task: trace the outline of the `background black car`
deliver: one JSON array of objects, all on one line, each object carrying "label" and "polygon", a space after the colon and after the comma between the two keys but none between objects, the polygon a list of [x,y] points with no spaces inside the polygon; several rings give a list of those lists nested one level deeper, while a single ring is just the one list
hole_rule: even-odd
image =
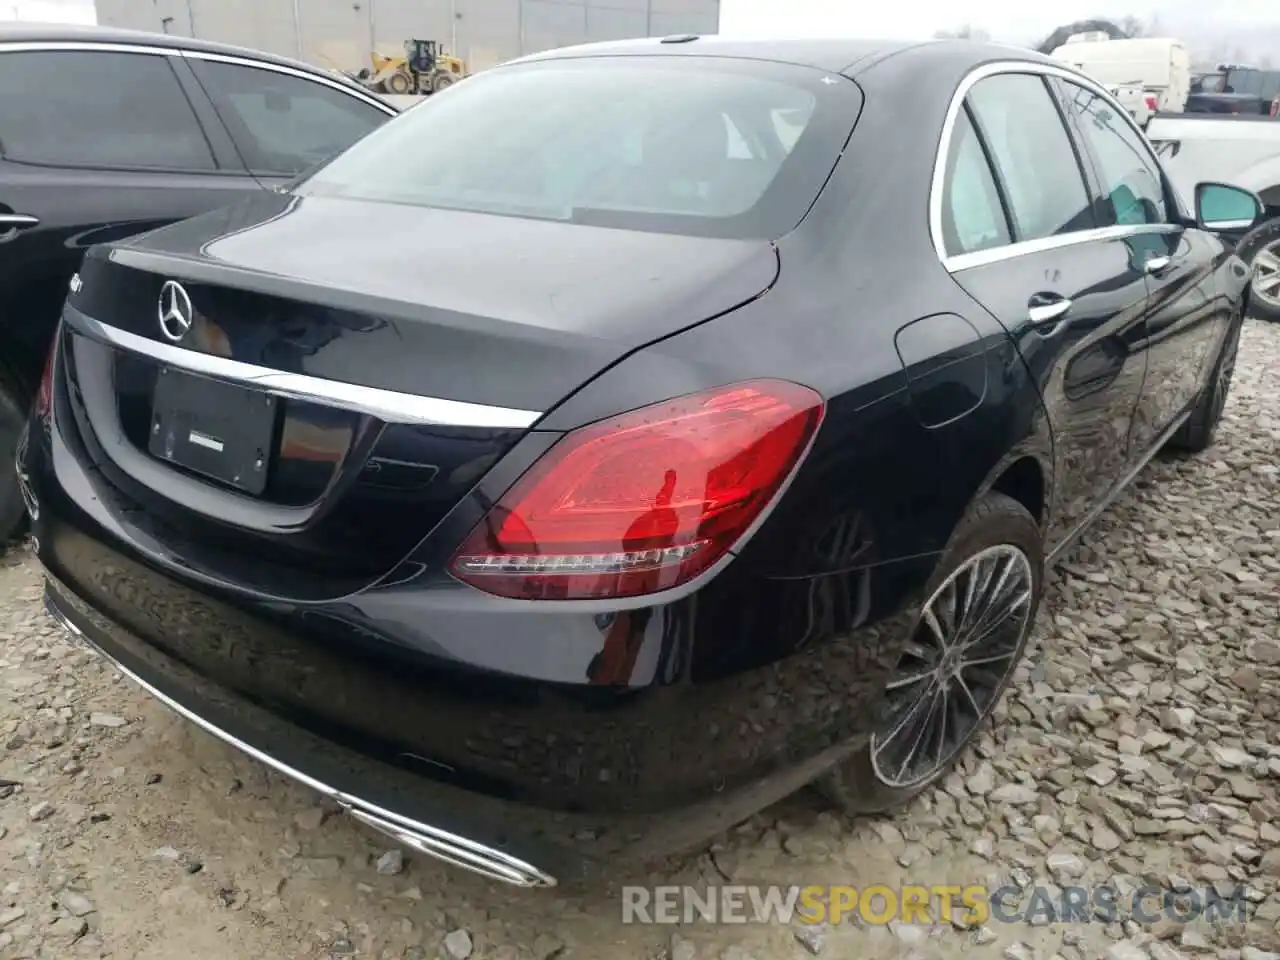
[{"label": "background black car", "polygon": [[69,282],[86,249],[224,205],[282,183],[335,154],[395,114],[394,109],[352,83],[306,65],[238,48],[163,35],[93,28],[0,23],[0,544],[17,530],[24,510],[12,467],[13,454]]},{"label": "background black car", "polygon": [[1023,653],[1047,566],[1161,447],[1208,447],[1228,393],[1245,303],[1248,271],[1214,233],[1247,230],[1261,210],[1255,195],[1212,184],[1197,190],[1198,218],[1185,211],[1138,128],[1092,81],[1045,58],[981,44],[758,43],[685,38],[569,49],[483,72],[396,119],[296,186],[89,253],[66,308],[25,458],[49,610],[174,708],[414,847],[509,882],[537,885],[577,878],[593,863],[666,852],[702,839],[813,780],[854,813],[898,804],[942,776],[994,706]]}]

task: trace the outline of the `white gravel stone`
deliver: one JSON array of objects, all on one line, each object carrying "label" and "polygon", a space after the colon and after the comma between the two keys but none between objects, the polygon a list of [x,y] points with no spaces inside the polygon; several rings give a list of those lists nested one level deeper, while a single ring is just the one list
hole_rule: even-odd
[{"label": "white gravel stone", "polygon": [[404,871],[404,852],[395,848],[382,854],[378,859],[376,865],[376,872],[382,875],[395,875]]},{"label": "white gravel stone", "polygon": [[473,944],[471,936],[468,931],[461,929],[450,931],[444,938],[444,946],[447,953],[455,960],[467,960],[473,952]]},{"label": "white gravel stone", "polygon": [[62,907],[75,917],[83,917],[94,912],[95,908],[89,899],[82,894],[74,891],[66,890],[59,895],[58,902]]}]

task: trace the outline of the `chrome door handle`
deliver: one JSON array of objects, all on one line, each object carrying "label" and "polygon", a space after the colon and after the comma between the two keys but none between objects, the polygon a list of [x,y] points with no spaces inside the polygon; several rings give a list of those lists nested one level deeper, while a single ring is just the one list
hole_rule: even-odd
[{"label": "chrome door handle", "polygon": [[35,226],[39,224],[39,218],[30,215],[14,213],[0,213],[0,228],[19,229]]},{"label": "chrome door handle", "polygon": [[1068,312],[1073,304],[1071,300],[1064,298],[1044,303],[1035,303],[1028,308],[1028,316],[1031,323],[1034,327],[1039,327],[1060,321]]},{"label": "chrome door handle", "polygon": [[1159,255],[1161,256],[1154,256],[1146,260],[1144,264],[1144,270],[1147,274],[1154,275],[1158,275],[1169,267],[1172,261],[1169,256]]}]

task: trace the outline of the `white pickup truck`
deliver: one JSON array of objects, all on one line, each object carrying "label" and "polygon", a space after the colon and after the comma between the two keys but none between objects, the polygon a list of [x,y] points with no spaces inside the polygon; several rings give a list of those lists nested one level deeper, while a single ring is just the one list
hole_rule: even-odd
[{"label": "white pickup truck", "polygon": [[1194,209],[1194,184],[1201,182],[1220,182],[1249,189],[1261,198],[1269,219],[1240,240],[1237,253],[1254,267],[1251,296],[1252,312],[1261,318],[1280,322],[1280,119],[1263,116],[1204,114],[1156,115],[1145,128],[1148,137],[1189,209]]},{"label": "white pickup truck", "polygon": [[1132,116],[1139,126],[1145,128],[1155,113],[1156,97],[1147,91],[1142,83],[1136,82],[1108,86],[1108,90],[1121,106]]}]

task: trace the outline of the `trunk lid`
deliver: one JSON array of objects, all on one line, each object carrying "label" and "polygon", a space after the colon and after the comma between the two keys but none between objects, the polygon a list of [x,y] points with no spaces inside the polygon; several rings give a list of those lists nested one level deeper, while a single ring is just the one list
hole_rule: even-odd
[{"label": "trunk lid", "polygon": [[[751,300],[769,287],[777,274],[776,252],[768,242],[688,237],[332,199],[268,195],[90,253],[67,307],[64,358],[76,424],[86,451],[126,508],[147,516],[148,533],[166,553],[220,581],[294,599],[323,599],[359,590],[392,569],[544,412],[626,353]],[[180,285],[190,323],[176,339],[160,320],[175,295],[171,283]],[[399,417],[398,410],[419,398],[444,417]],[[324,387],[323,396],[277,388],[303,382]],[[391,410],[368,398],[398,400]]]},{"label": "trunk lid", "polygon": [[163,282],[177,278],[189,289],[196,307],[226,334],[234,358],[315,376],[408,393],[545,412],[571,390],[629,351],[732,308],[766,290],[777,273],[776,255],[768,242],[648,233],[493,215],[316,197],[303,198],[267,193],[243,204],[204,215],[94,254],[107,262],[100,295],[84,275],[86,312],[100,321],[160,341],[156,307]]}]

